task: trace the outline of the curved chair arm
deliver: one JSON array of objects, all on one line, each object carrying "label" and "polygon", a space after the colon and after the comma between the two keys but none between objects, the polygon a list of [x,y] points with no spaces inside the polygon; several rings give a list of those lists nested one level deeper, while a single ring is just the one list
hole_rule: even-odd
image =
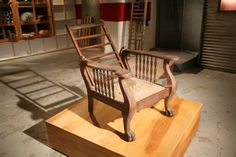
[{"label": "curved chair arm", "polygon": [[165,52],[159,51],[141,51],[125,49],[123,51],[122,49],[120,55],[125,67],[125,68],[130,70],[127,57],[130,55],[134,55],[136,57],[135,68],[135,76],[139,78],[144,79],[151,82],[155,82],[157,78],[156,79],[156,75],[157,67],[156,69],[157,63],[157,59],[162,59],[164,60],[163,63],[164,74],[166,74],[168,82],[167,88],[168,87],[169,87],[172,94],[175,93],[177,86],[177,84],[174,76],[171,71],[171,67],[170,63],[173,62],[177,61],[179,58],[179,57],[171,55],[165,54]]},{"label": "curved chair arm", "polygon": [[119,68],[111,66],[109,66],[93,61],[87,60],[85,61],[88,67],[93,68],[97,68],[103,70],[114,72],[116,76],[117,75],[120,78],[126,78],[130,77],[130,71],[129,71],[125,69]]},{"label": "curved chair arm", "polygon": [[[133,102],[133,100],[129,100],[133,97],[128,95],[132,95],[128,86],[127,81],[130,77],[131,76],[129,71],[128,70],[114,67],[111,66],[109,67],[103,64],[88,60],[85,59],[80,62],[81,72],[84,78],[86,86],[87,86],[89,90],[93,89],[98,93],[104,95],[110,98],[115,99],[115,85],[115,79],[118,79],[120,88],[125,102]],[[90,68],[91,70],[88,69]]]},{"label": "curved chair arm", "polygon": [[171,61],[175,62],[175,61],[179,60],[179,57],[171,55],[166,54],[166,52],[156,51],[146,51],[134,50],[126,49],[122,49],[120,52],[120,56],[122,57],[122,61],[125,63],[126,61],[124,59],[131,54],[136,55],[144,55],[153,57],[157,57],[157,58]]},{"label": "curved chair arm", "polygon": [[170,88],[170,96],[173,96],[175,93],[177,89],[177,83],[175,78],[170,68],[170,60],[164,60],[163,64],[163,68],[165,73],[167,77],[167,81],[168,85],[167,83],[166,88]]}]

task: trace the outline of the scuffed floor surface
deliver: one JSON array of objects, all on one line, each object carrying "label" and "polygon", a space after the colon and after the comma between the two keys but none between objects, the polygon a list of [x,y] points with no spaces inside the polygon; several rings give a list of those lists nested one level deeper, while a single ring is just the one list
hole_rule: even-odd
[{"label": "scuffed floor surface", "polygon": [[[204,69],[205,70],[192,69],[184,73],[176,75],[178,83],[178,96],[197,101],[204,104],[199,128],[185,155],[187,157],[236,157],[236,122],[236,75],[232,74]],[[51,108],[47,111],[43,110],[26,99],[17,92],[0,81],[0,157],[63,157],[64,155],[52,149],[47,146],[47,139],[44,120],[69,105],[57,106]],[[78,68],[78,62],[76,54],[74,50],[70,50],[24,58],[0,63],[0,75],[17,68],[29,69],[57,83],[66,87],[82,96],[86,95],[86,90]]]}]

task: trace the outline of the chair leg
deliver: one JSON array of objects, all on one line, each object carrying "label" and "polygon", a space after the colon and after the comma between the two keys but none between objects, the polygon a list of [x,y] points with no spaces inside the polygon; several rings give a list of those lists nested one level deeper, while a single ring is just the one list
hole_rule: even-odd
[{"label": "chair leg", "polygon": [[169,104],[170,102],[171,97],[170,96],[164,99],[165,113],[166,116],[170,117],[174,116],[174,112],[170,106]]},{"label": "chair leg", "polygon": [[125,135],[126,140],[129,142],[134,141],[135,139],[135,134],[130,128],[130,123],[132,119],[135,112],[136,111],[130,111],[127,113],[128,112],[124,112],[122,113],[123,117],[123,120]]},{"label": "chair leg", "polygon": [[88,110],[90,114],[93,114],[94,106],[94,101],[92,96],[90,95],[88,95]]}]

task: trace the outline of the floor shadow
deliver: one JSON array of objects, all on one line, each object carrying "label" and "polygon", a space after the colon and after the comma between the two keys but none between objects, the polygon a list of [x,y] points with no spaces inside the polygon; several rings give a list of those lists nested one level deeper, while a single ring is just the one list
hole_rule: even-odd
[{"label": "floor shadow", "polygon": [[43,144],[47,146],[49,146],[48,140],[47,131],[45,123],[45,121],[43,120],[33,126],[25,130],[24,129],[24,133],[34,139]]},{"label": "floor shadow", "polygon": [[23,132],[29,136],[43,144],[47,145],[48,147],[48,140],[45,123],[45,120],[59,112],[67,108],[73,104],[73,103],[65,105],[55,109],[49,111],[45,111],[39,108],[29,101],[23,97],[19,95],[17,95],[19,101],[17,104],[18,107],[31,113],[31,116],[30,116],[32,120],[37,120],[44,119],[40,121],[40,122],[25,130]]},{"label": "floor shadow", "polygon": [[30,102],[42,109],[42,110],[49,111],[64,105],[69,104],[78,100],[82,98],[81,95],[77,94],[69,89],[51,80],[50,80],[44,76],[30,69],[26,69],[22,68],[24,69],[9,69],[2,74],[0,78],[0,81],[7,86],[18,93]]},{"label": "floor shadow", "polygon": [[74,92],[77,94],[78,94],[83,97],[86,97],[87,96],[85,92],[84,94],[84,91],[80,88],[76,86],[70,86],[65,84],[61,84],[61,85]]},{"label": "floor shadow", "polygon": [[[172,70],[172,73],[175,75],[173,76],[177,76],[180,75],[184,73],[191,74],[197,74],[201,72],[204,68],[201,67],[197,65],[193,67],[191,67],[181,71],[179,70]],[[163,76],[162,74],[160,78],[166,77],[166,74],[163,74]]]},{"label": "floor shadow", "polygon": [[200,73],[204,68],[199,66],[195,66],[189,69],[184,70],[183,73],[196,74]]},{"label": "floor shadow", "polygon": [[48,113],[42,110],[36,106],[32,103],[22,96],[18,95],[16,95],[19,100],[19,102],[17,104],[18,107],[31,113],[31,119],[36,120],[43,118],[45,118],[48,114]]},{"label": "floor shadow", "polygon": [[18,107],[31,113],[31,119],[36,120],[41,119],[43,119],[41,118],[46,119],[55,114],[67,108],[73,104],[74,102],[61,106],[57,108],[51,109],[53,110],[47,111],[43,110],[37,106],[33,103],[29,101],[25,98],[23,96],[17,95],[16,96],[18,97],[19,101],[17,104]]}]

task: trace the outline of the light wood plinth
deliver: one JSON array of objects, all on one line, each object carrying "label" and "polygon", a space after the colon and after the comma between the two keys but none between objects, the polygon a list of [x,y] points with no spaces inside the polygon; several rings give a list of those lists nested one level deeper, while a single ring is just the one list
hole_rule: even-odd
[{"label": "light wood plinth", "polygon": [[197,129],[199,122],[202,105],[196,102],[176,97],[172,100],[171,105],[175,112],[175,117],[166,117],[161,114],[163,110],[163,101],[162,101],[155,105],[155,108],[147,108],[136,113],[131,123],[131,128],[136,134],[136,141],[132,142],[127,142],[123,140],[123,124],[121,114],[118,110],[112,108],[98,101],[95,102],[94,116],[89,115],[87,108],[87,99],[82,100],[71,107],[57,114],[46,121],[47,130],[49,141],[49,145],[53,148],[69,156],[78,157],[96,157],[113,156],[148,157],[156,156],[154,157],[176,157],[183,156],[193,136]]}]

